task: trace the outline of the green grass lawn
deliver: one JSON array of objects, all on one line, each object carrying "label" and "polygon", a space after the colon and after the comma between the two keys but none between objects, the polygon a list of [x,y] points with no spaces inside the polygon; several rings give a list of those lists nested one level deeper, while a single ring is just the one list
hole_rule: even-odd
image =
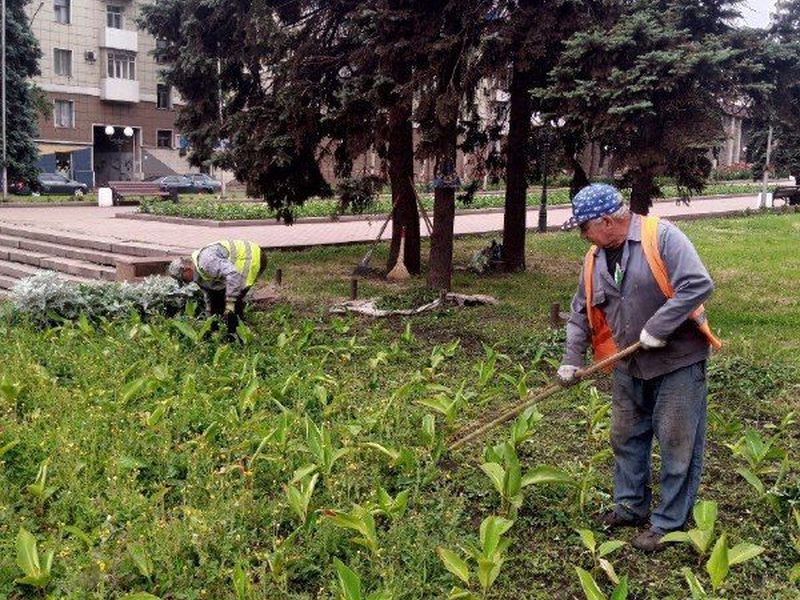
[{"label": "green grass lawn", "polygon": [[[331,318],[327,307],[349,294],[350,274],[367,247],[352,246],[270,254],[266,278],[283,269],[282,301],[268,311],[252,314],[244,344],[231,346],[214,337],[198,344],[194,334],[201,322],[191,318],[66,323],[43,331],[5,311],[0,318],[0,473],[0,598],[119,598],[142,591],[164,599],[339,599],[335,559],[360,575],[364,594],[387,590],[396,600],[446,598],[457,582],[436,554],[439,546],[466,557],[465,547],[480,545],[479,524],[493,514],[513,519],[504,563],[486,598],[583,598],[575,566],[591,571],[607,596],[614,587],[584,549],[576,529],[592,529],[600,542],[633,537],[629,529],[609,537],[594,521],[611,503],[612,462],[608,451],[608,381],[601,379],[547,398],[527,422],[533,433],[516,447],[523,473],[545,464],[572,482],[526,486],[518,512],[508,508],[480,466],[487,448],[510,438],[506,426],[460,452],[446,453],[443,441],[460,427],[548,382],[560,357],[563,332],[548,329],[550,304],[568,307],[586,245],[574,234],[555,233],[528,237],[527,272],[483,277],[459,269],[453,278],[456,292],[493,294],[498,306],[443,310],[412,319]],[[681,223],[711,270],[718,289],[707,306],[712,326],[727,344],[710,364],[710,419],[701,499],[717,501],[720,510],[711,546],[724,531],[730,546],[747,541],[765,548],[758,557],[733,567],[715,597],[795,599],[799,592],[788,573],[800,559],[790,507],[800,502],[800,434],[795,417],[800,380],[800,258],[800,214],[785,214]],[[625,545],[608,556],[617,574],[628,577],[631,598],[680,599],[691,596],[681,569],[690,568],[710,595],[712,585],[703,560],[682,544],[650,557]],[[21,527],[34,534],[42,565],[46,552],[54,551],[51,573],[41,593],[14,580],[22,577],[14,548]],[[421,277],[400,285],[388,285],[377,275],[360,279],[360,296],[420,297]],[[746,433],[754,449],[757,434],[776,448],[754,467],[732,451]],[[477,235],[456,240],[456,263],[463,266],[490,238]],[[744,468],[759,472],[767,494],[760,496],[738,471]],[[384,245],[372,259],[377,268],[387,259]],[[470,586],[481,597],[473,561]]]}]

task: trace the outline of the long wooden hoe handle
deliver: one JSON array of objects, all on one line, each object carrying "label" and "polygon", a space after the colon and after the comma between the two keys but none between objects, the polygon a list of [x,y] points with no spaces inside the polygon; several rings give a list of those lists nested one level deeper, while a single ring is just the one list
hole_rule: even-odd
[{"label": "long wooden hoe handle", "polygon": [[[464,435],[455,434],[453,441],[447,449],[451,451],[457,449],[499,425],[517,416],[530,406],[565,388],[562,384],[555,382],[534,394],[529,393],[528,398],[524,401],[500,413],[497,417]],[[582,380],[619,360],[628,356],[640,349],[642,343],[638,341],[615,354],[584,369],[578,371],[575,375],[576,380]]]}]

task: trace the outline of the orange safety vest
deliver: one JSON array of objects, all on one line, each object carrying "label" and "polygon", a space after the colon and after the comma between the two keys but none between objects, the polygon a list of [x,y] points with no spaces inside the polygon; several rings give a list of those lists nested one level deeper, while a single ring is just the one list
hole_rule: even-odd
[{"label": "orange safety vest", "polygon": [[[587,310],[587,317],[592,337],[592,341],[594,360],[599,361],[615,354],[619,351],[603,310],[592,305],[593,277],[596,246],[593,245],[585,256],[584,263],[584,281]],[[659,218],[654,216],[642,217],[642,230],[641,243],[644,254],[653,276],[663,294],[668,298],[673,298],[674,290],[671,284],[666,265],[659,251],[657,231]],[[704,307],[702,303],[690,316],[715,350],[719,350],[723,346],[720,341],[712,332],[709,326]],[[613,364],[608,370],[613,370]]]}]

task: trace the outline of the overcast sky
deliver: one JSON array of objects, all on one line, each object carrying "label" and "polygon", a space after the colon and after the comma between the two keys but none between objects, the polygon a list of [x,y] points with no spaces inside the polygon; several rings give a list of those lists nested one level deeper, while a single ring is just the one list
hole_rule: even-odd
[{"label": "overcast sky", "polygon": [[741,13],[745,24],[754,27],[764,27],[768,25],[770,13],[773,12],[776,2],[775,0],[746,0],[738,7]]}]

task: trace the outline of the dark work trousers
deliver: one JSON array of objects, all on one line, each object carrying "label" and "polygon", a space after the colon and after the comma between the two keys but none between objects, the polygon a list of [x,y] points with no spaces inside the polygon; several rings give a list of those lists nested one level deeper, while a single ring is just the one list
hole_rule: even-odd
[{"label": "dark work trousers", "polygon": [[619,370],[614,371],[612,410],[611,440],[615,458],[614,495],[617,513],[626,517],[645,517],[649,514],[652,497],[651,488],[651,458],[653,435],[659,440],[661,462],[660,485],[660,501],[650,517],[651,529],[662,533],[678,529],[684,524],[694,505],[701,478],[705,440],[707,387],[706,380],[706,360],[688,366],[649,380],[635,378]]}]

